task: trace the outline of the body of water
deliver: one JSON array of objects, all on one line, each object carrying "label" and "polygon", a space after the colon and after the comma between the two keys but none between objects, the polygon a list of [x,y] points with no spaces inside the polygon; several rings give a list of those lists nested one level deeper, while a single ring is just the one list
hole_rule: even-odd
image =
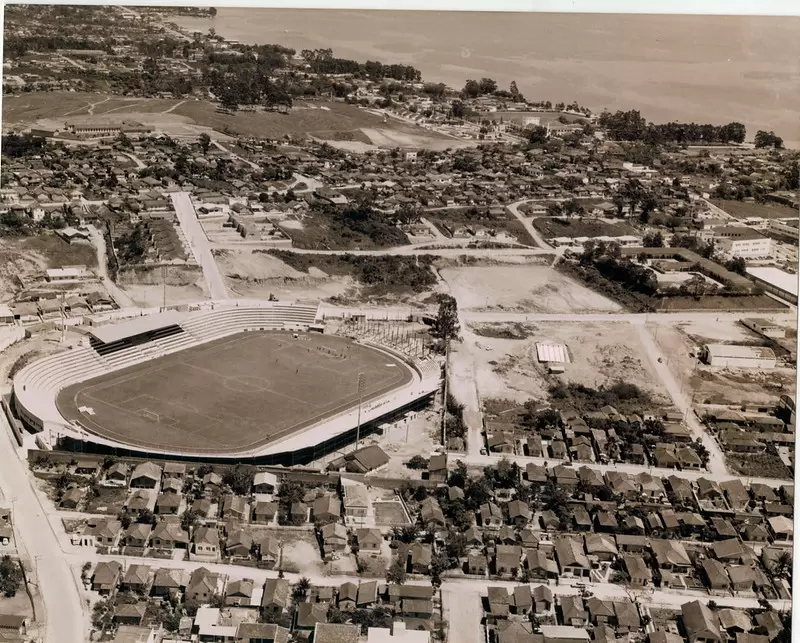
[{"label": "body of water", "polygon": [[213,19],[174,17],[174,22],[188,29],[206,32],[212,26],[219,35],[248,44],[279,44],[297,49],[332,47],[334,55],[364,61],[368,59],[409,64],[421,70],[424,80],[441,82],[460,89],[468,78],[492,77],[505,89],[514,79],[523,95],[533,100],[576,101],[596,111],[637,108],[650,121],[744,122],[750,140],[758,129],[773,130],[791,146],[800,148],[800,18],[441,12],[221,8]]}]

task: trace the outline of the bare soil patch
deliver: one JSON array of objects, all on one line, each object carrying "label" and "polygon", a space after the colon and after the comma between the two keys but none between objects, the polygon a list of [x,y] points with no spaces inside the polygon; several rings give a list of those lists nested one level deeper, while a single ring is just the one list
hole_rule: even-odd
[{"label": "bare soil patch", "polygon": [[619,305],[548,266],[533,264],[526,265],[472,266],[442,269],[439,274],[449,286],[461,309],[484,310],[503,310],[525,312],[554,313],[604,312],[621,310]]},{"label": "bare soil patch", "polygon": [[[475,343],[474,359],[479,393],[482,399],[493,398],[519,404],[531,399],[548,399],[550,385],[560,381],[577,383],[596,388],[622,381],[632,382],[651,395],[655,403],[668,403],[669,399],[649,365],[644,347],[640,345],[628,325],[601,322],[563,323],[546,322],[523,326],[528,336],[525,340],[478,338]],[[565,373],[561,375],[549,375],[547,366],[537,361],[535,344],[542,341],[566,343],[572,361],[565,365]]]},{"label": "bare soil patch", "polygon": [[696,404],[775,404],[783,394],[794,390],[796,374],[795,369],[779,368],[764,372],[748,369],[729,371],[704,365],[692,355],[705,343],[753,343],[755,337],[737,322],[723,318],[702,318],[690,323],[672,323],[667,321],[658,324],[653,331],[654,338],[667,357],[667,364],[682,387],[691,392]]},{"label": "bare soil patch", "polygon": [[537,230],[546,238],[555,237],[587,237],[632,235],[637,233],[636,229],[626,222],[616,223],[608,223],[603,221],[583,219],[556,219],[548,217],[540,217],[534,219],[532,223]]},{"label": "bare soil patch", "polygon": [[744,218],[759,217],[767,219],[797,218],[797,211],[788,206],[769,202],[761,203],[730,200],[714,199],[712,203],[736,218]]},{"label": "bare soil patch", "polygon": [[[163,280],[163,274],[161,268],[141,269],[121,271],[117,276],[117,282],[120,288],[126,292],[137,305],[145,307],[159,306],[163,303],[165,290]],[[204,299],[207,295],[205,281],[201,270],[195,267],[171,266],[167,269],[166,282],[166,296],[167,304],[185,303]]]}]

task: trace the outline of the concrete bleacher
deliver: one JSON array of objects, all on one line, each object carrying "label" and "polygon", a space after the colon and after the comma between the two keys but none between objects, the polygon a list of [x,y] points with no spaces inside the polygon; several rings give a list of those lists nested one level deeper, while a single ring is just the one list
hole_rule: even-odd
[{"label": "concrete bleacher", "polygon": [[175,332],[175,327],[154,331],[148,341],[125,346],[123,340],[115,342],[122,347],[108,351],[103,349],[104,343],[95,341],[95,347],[80,347],[43,358],[23,368],[14,378],[15,397],[20,405],[43,422],[64,423],[54,403],[58,392],[69,385],[137,364],[239,332],[261,329],[306,329],[317,321],[318,303],[300,304],[273,302],[247,302],[247,305],[217,304],[213,310],[199,311],[188,315],[179,322],[179,332]]}]

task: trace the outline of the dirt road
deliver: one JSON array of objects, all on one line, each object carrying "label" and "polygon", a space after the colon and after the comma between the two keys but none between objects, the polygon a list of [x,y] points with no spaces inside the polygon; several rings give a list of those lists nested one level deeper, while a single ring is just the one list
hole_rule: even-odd
[{"label": "dirt road", "polygon": [[524,204],[533,201],[530,199],[521,200],[508,205],[509,210],[519,221],[525,228],[528,233],[535,241],[538,246],[543,249],[551,249],[550,245],[546,243],[538,231],[532,224],[532,219],[525,216],[520,212],[519,207]]},{"label": "dirt road", "polygon": [[132,307],[135,305],[131,298],[109,277],[107,266],[107,249],[105,239],[102,233],[92,225],[90,231],[92,242],[96,249],[98,265],[97,270],[109,295],[115,300],[119,307],[124,308]]}]

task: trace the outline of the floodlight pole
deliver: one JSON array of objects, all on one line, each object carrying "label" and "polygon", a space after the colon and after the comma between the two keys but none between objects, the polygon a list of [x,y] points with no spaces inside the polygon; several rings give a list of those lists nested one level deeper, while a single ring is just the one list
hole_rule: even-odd
[{"label": "floodlight pole", "polygon": [[357,434],[355,448],[357,451],[360,440],[361,416],[361,410],[363,393],[363,389],[364,373],[359,371],[357,378],[358,394],[359,398],[358,405]]}]

